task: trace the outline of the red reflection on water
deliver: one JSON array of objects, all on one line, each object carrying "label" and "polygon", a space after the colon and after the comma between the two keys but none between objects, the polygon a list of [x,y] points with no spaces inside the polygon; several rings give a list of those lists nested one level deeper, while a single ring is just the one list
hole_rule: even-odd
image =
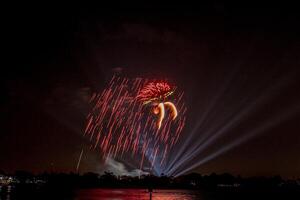
[{"label": "red reflection on water", "polygon": [[[143,189],[87,189],[85,190],[79,190],[76,194],[76,200],[148,200],[150,199],[150,195],[147,190]],[[196,199],[197,195],[194,193],[190,191],[182,190],[154,190],[152,194],[152,200],[192,200]]]}]

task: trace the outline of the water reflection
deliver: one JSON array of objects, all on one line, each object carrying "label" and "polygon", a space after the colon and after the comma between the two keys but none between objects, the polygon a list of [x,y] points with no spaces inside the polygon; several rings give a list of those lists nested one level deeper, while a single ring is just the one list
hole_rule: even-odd
[{"label": "water reflection", "polygon": [[[86,190],[81,190],[77,192],[76,191],[76,195],[75,199],[78,200],[100,200],[98,199],[105,200],[149,200],[150,196],[147,190],[141,189],[88,189]],[[152,200],[192,200],[199,199],[199,197],[196,192],[184,190],[154,190],[152,194]]]},{"label": "water reflection", "polygon": [[5,187],[1,186],[0,187],[0,200],[11,200],[11,198],[12,186],[9,185]]}]

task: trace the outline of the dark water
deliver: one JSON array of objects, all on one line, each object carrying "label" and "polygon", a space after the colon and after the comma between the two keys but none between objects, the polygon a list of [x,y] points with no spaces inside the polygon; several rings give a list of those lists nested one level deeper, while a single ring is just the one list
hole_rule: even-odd
[{"label": "dark water", "polygon": [[[287,191],[269,190],[264,189],[260,190],[249,190],[243,191],[239,190],[211,191],[205,191],[181,190],[154,190],[152,194],[152,200],[197,200],[195,199],[204,200],[252,200],[259,199],[268,200],[266,199],[279,200],[300,200],[299,191]],[[87,189],[83,190],[79,190],[72,194],[74,195],[72,199],[77,200],[149,200],[150,196],[147,190],[143,189]]]},{"label": "dark water", "polygon": [[[150,193],[145,189],[82,189],[76,190],[65,187],[51,188],[24,187],[11,187],[11,186],[3,188],[0,187],[0,200],[42,200],[108,200],[146,200],[150,199]],[[300,200],[300,191],[298,188],[294,189],[260,189],[230,189],[198,190],[200,191],[192,190],[154,190],[152,193],[152,200],[193,200],[197,199],[202,200],[250,200],[261,199],[265,200],[269,199],[276,200]]]},{"label": "dark water", "polygon": [[[75,199],[78,200],[100,200],[98,199],[105,200],[136,200],[134,199],[141,200],[148,200],[150,199],[150,195],[147,190],[143,189],[89,189],[85,190],[80,190],[75,193]],[[155,200],[190,200],[199,199],[200,195],[199,193],[193,191],[183,190],[154,190],[152,193],[152,199]]]},{"label": "dark water", "polygon": [[[52,190],[48,191],[35,190],[37,189],[31,190],[30,188],[14,189],[9,187],[8,190],[6,187],[6,192],[0,195],[0,200],[27,199],[31,200],[40,199],[47,199],[55,200],[53,199],[74,200],[150,200],[150,193],[145,189],[82,189],[73,191],[65,190]],[[190,200],[199,199],[200,193],[195,191],[183,190],[154,190],[152,193],[152,200]]]}]

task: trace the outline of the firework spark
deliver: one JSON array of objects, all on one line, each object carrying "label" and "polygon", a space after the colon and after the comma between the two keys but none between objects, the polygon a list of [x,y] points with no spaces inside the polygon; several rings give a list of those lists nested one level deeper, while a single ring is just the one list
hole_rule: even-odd
[{"label": "firework spark", "polygon": [[157,126],[159,130],[160,129],[162,124],[162,122],[165,116],[165,110],[164,105],[163,103],[159,103],[158,106],[155,107],[153,111],[155,115],[156,114],[159,114],[159,118],[157,122]]},{"label": "firework spark", "polygon": [[164,102],[164,105],[170,108],[172,113],[171,114],[173,120],[175,120],[178,114],[177,110],[175,106],[172,102]]},{"label": "firework spark", "polygon": [[79,168],[81,161],[83,153],[83,148],[82,148],[78,161],[76,167],[76,172],[78,173],[79,172]]},{"label": "firework spark", "polygon": [[179,93],[175,92],[175,87],[171,87],[167,82],[156,82],[151,80],[139,78],[133,79],[123,78],[114,76],[102,93],[96,93],[91,96],[90,103],[94,106],[87,117],[87,124],[85,130],[85,135],[91,140],[91,149],[99,148],[104,158],[112,157],[114,158],[118,157],[122,158],[126,154],[141,155],[140,168],[143,168],[145,158],[152,166],[159,161],[161,166],[167,154],[172,147],[178,140],[185,123],[185,116],[186,108],[183,99],[183,92]]}]

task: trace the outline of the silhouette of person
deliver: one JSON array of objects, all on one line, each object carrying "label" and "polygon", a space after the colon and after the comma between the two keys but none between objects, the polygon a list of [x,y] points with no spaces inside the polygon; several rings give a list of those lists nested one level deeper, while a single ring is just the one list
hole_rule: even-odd
[{"label": "silhouette of person", "polygon": [[152,194],[153,190],[152,187],[149,187],[148,189],[150,200],[152,200]]}]

